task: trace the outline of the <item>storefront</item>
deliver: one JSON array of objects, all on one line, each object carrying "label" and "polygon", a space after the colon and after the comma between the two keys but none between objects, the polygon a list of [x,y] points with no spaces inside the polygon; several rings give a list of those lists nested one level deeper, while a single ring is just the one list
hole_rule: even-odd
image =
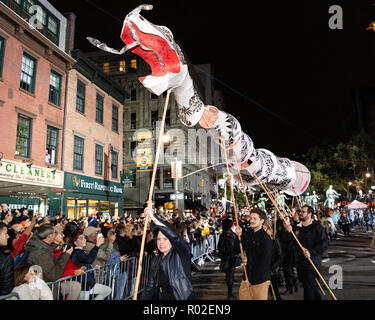
[{"label": "storefront", "polygon": [[[65,172],[64,179],[64,191],[60,194],[51,195],[50,207],[53,201],[57,207],[63,207],[63,214],[71,219],[79,218],[83,216],[89,216],[100,211],[105,216],[110,216],[116,218],[123,215],[123,203],[124,189],[122,184],[71,173]],[[54,202],[51,198],[54,197]]]},{"label": "storefront", "polygon": [[6,203],[11,210],[26,208],[32,213],[38,212],[44,215],[50,214],[49,205],[49,194],[52,193],[61,192],[64,184],[64,175],[62,171],[57,170],[50,168],[42,167],[31,164],[4,159],[0,159],[0,203]]}]

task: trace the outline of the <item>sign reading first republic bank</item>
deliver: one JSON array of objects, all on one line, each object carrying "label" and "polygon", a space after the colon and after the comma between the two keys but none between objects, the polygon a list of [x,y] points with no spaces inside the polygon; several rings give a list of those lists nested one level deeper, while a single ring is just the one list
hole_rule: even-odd
[{"label": "sign reading first republic bank", "polygon": [[36,185],[50,187],[62,188],[64,184],[64,175],[62,171],[55,170],[52,168],[41,167],[33,165],[29,168],[25,163],[2,159],[0,166],[0,181],[4,181],[16,183]]}]

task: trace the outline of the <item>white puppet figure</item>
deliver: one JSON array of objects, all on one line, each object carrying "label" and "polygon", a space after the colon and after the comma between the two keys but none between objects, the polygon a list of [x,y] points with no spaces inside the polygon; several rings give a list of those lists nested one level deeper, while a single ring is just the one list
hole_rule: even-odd
[{"label": "white puppet figure", "polygon": [[241,126],[238,120],[228,113],[221,111],[217,107],[205,104],[196,89],[196,85],[190,75],[187,61],[180,47],[175,41],[171,30],[167,27],[153,24],[139,14],[143,10],[152,10],[153,5],[143,4],[134,9],[125,17],[120,36],[125,45],[120,51],[109,47],[105,44],[93,38],[87,38],[95,46],[105,51],[120,55],[128,51],[139,56],[150,66],[151,74],[138,78],[143,86],[156,95],[160,95],[165,92],[171,90],[177,103],[180,122],[186,126],[191,127],[199,125],[208,131],[209,135],[223,148],[227,150],[229,164],[235,180],[240,182],[239,173],[241,173],[244,183],[248,186],[255,186],[259,189],[259,181],[265,184],[271,189],[285,190],[288,195],[297,196],[301,194],[307,189],[310,182],[310,171],[300,163],[284,158],[276,157],[272,152],[265,149],[255,149],[253,142],[250,137],[241,130]]},{"label": "white puppet figure", "polygon": [[285,200],[289,199],[284,193],[284,191],[280,191],[280,192],[277,197],[277,203],[280,209],[285,209]]},{"label": "white puppet figure", "polygon": [[320,200],[319,196],[317,194],[316,196],[316,191],[313,191],[313,195],[311,195],[311,205],[314,209],[315,211],[317,208],[318,204],[318,200]]},{"label": "white puppet figure", "polygon": [[258,205],[260,205],[261,211],[262,209],[265,213],[266,211],[266,203],[268,200],[268,198],[264,197],[265,193],[262,193],[260,198],[258,200]]},{"label": "white puppet figure", "polygon": [[329,208],[334,209],[334,203],[337,198],[341,195],[334,190],[332,185],[330,185],[326,192],[326,199],[324,203],[324,206],[326,206]]}]

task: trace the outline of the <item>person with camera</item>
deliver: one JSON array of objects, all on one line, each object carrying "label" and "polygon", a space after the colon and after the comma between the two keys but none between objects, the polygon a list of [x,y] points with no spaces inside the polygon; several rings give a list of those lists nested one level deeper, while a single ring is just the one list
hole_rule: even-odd
[{"label": "person with camera", "polygon": [[[73,279],[72,280],[62,281],[60,284],[60,291],[62,295],[65,300],[77,300],[80,294],[81,290],[81,284]],[[63,233],[58,231],[60,229],[55,226],[54,229],[57,233],[54,242],[56,246],[53,250],[55,257],[57,258],[63,253],[68,250],[72,249],[71,245],[67,243],[67,240]],[[59,279],[66,277],[71,276],[79,276],[85,274],[86,267],[80,267],[75,264],[70,256],[65,266],[62,274]]]},{"label": "person with camera", "polygon": [[[79,267],[85,267],[86,269],[85,277],[82,275],[77,278],[77,281],[81,282],[81,292],[78,300],[89,300],[90,295],[96,295],[94,300],[103,300],[111,294],[111,288],[107,286],[97,283],[95,279],[93,267],[94,262],[97,257],[98,252],[100,247],[104,243],[105,239],[101,233],[98,234],[96,239],[95,246],[88,252],[84,250],[86,243],[86,238],[84,234],[80,231],[79,231],[72,235],[70,241],[74,248],[71,259]],[[100,268],[100,265],[94,265],[94,268]]]},{"label": "person with camera", "polygon": [[46,224],[37,228],[34,234],[28,243],[25,248],[29,253],[27,260],[28,264],[41,266],[43,271],[43,280],[46,282],[53,282],[60,278],[63,273],[64,269],[73,249],[66,250],[56,258],[54,254],[53,249],[56,247],[55,242],[55,238],[57,233],[50,224]]}]

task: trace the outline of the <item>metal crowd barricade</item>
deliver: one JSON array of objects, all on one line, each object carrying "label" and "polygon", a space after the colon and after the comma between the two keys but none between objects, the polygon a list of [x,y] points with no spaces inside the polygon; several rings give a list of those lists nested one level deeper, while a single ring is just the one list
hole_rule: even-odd
[{"label": "metal crowd barricade", "polygon": [[7,300],[19,300],[19,296],[18,293],[14,293],[16,292],[12,293],[11,293],[7,295],[0,296],[0,301]]},{"label": "metal crowd barricade", "polygon": [[[138,257],[131,257],[114,265],[105,265],[98,269],[94,268],[86,271],[84,275],[78,276],[70,276],[59,279],[54,282],[48,282],[47,284],[52,291],[55,300],[92,300],[97,290],[100,290],[103,298],[109,300],[128,300],[133,298],[136,279],[138,263]],[[138,293],[143,292],[147,280],[152,256],[144,256],[140,283]],[[87,288],[88,280],[88,276],[95,278],[95,283],[100,285],[99,288],[88,290],[81,290]]]},{"label": "metal crowd barricade", "polygon": [[203,265],[208,258],[211,262],[215,262],[215,258],[213,257],[213,253],[217,252],[218,248],[218,243],[220,234],[215,234],[199,238],[196,242],[191,244],[191,256],[192,254],[191,261],[192,265],[199,271],[202,269],[201,265]]}]

